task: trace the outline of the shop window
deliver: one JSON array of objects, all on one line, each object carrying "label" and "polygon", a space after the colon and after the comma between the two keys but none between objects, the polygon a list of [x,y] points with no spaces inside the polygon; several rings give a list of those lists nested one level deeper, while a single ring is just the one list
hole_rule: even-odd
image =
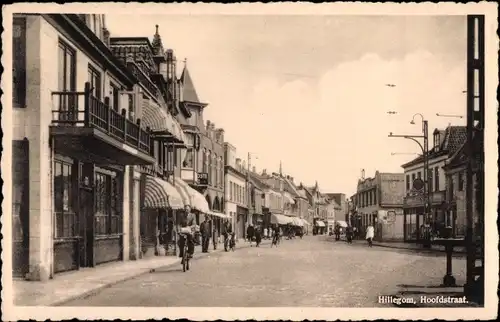
[{"label": "shop window", "polygon": [[95,235],[112,235],[121,233],[121,214],[119,186],[117,177],[111,175],[97,172],[95,176]]},{"label": "shop window", "polygon": [[26,19],[23,17],[15,17],[13,20],[13,40],[12,47],[13,53],[12,57],[13,61],[13,106],[16,107],[24,108],[26,103]]},{"label": "shop window", "polygon": [[77,236],[76,217],[73,201],[72,176],[72,164],[60,161],[54,161],[54,199],[55,225],[55,238],[71,238]]}]

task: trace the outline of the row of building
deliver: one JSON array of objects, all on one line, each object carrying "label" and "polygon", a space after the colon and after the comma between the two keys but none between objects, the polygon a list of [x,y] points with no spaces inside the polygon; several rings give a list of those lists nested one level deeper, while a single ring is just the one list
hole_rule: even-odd
[{"label": "row of building", "polygon": [[[373,177],[359,179],[357,185],[357,193],[350,197],[349,216],[349,222],[363,232],[369,224],[375,227],[377,240],[398,240],[412,242],[420,240],[422,236],[422,227],[425,221],[425,199],[422,193],[414,189],[413,182],[417,179],[424,179],[424,157],[420,155],[414,159],[402,165],[404,173],[381,173],[377,171]],[[429,162],[429,181],[431,228],[435,235],[442,235],[445,227],[451,228],[453,237],[464,237],[466,230],[466,217],[465,176],[467,157],[465,153],[466,126],[449,126],[445,129],[437,129],[433,132],[432,145],[428,155]],[[476,213],[476,222],[478,217]]]},{"label": "row of building", "polygon": [[349,209],[344,193],[322,193],[317,183],[312,187],[307,187],[282,171],[269,173],[265,170],[259,173],[238,157],[236,148],[224,138],[224,129],[204,119],[204,110],[209,106],[198,97],[193,81],[185,65],[179,76],[176,56],[173,50],[164,48],[157,25],[152,41],[147,37],[112,37],[106,26],[104,14],[16,14],[13,21],[13,69],[12,239],[13,275],[33,280],[44,280],[62,272],[114,261],[136,260],[160,254],[159,244],[170,245],[165,250],[166,254],[175,253],[176,228],[187,204],[194,210],[198,225],[207,217],[211,218],[215,237],[220,234],[222,221],[230,220],[239,239],[244,237],[247,225],[294,224],[314,233],[323,233],[333,228],[333,220],[345,221]]}]

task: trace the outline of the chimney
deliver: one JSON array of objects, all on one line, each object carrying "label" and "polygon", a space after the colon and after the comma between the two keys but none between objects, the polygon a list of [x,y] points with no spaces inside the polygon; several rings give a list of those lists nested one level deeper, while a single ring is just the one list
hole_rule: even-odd
[{"label": "chimney", "polygon": [[267,170],[265,169],[263,169],[262,174],[262,176],[267,176]]},{"label": "chimney", "polygon": [[246,167],[246,163],[243,159],[242,164],[242,169],[245,169]]},{"label": "chimney", "polygon": [[213,130],[215,130],[215,123],[211,123],[210,125],[210,129]]}]

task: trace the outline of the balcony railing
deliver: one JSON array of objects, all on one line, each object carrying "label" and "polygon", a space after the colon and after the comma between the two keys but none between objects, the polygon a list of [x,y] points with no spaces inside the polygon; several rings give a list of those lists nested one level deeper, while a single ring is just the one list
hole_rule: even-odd
[{"label": "balcony railing", "polygon": [[156,165],[142,165],[138,167],[140,172],[153,176],[155,176],[168,180],[170,175],[172,175],[173,171],[169,171],[165,168],[158,164],[154,164]]},{"label": "balcony railing", "polygon": [[154,99],[158,99],[159,95],[159,91],[158,87],[154,84],[146,73],[134,62],[127,62],[127,67],[130,71],[139,81],[142,86],[152,95],[153,95]]},{"label": "balcony railing", "polygon": [[150,143],[151,137],[149,128],[143,129],[140,125],[140,118],[135,123],[129,120],[126,115],[126,110],[122,108],[121,113],[111,108],[109,102],[109,98],[105,98],[104,102],[92,95],[90,83],[86,82],[84,92],[67,91],[51,92],[54,98],[55,109],[52,110],[52,124],[58,126],[89,127],[96,128],[114,138],[149,155],[150,155]]}]

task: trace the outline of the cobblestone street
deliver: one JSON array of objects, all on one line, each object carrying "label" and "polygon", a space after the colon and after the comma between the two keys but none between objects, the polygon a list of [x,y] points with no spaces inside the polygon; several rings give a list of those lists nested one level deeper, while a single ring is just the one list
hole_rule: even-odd
[{"label": "cobblestone street", "polygon": [[[65,306],[147,306],[154,307],[177,306],[196,306],[265,307],[280,306],[325,307],[390,307],[390,304],[378,304],[378,296],[391,296],[408,287],[422,287],[437,286],[441,283],[445,270],[445,257],[439,254],[420,254],[415,252],[377,247],[372,248],[330,241],[325,237],[308,236],[301,240],[284,240],[278,248],[267,246],[238,249],[233,253],[217,253],[193,261],[191,271],[183,273],[180,265],[170,266],[113,286],[87,298],[79,299],[66,303]],[[464,284],[465,260],[456,257],[453,261],[455,276],[459,285]]]}]

